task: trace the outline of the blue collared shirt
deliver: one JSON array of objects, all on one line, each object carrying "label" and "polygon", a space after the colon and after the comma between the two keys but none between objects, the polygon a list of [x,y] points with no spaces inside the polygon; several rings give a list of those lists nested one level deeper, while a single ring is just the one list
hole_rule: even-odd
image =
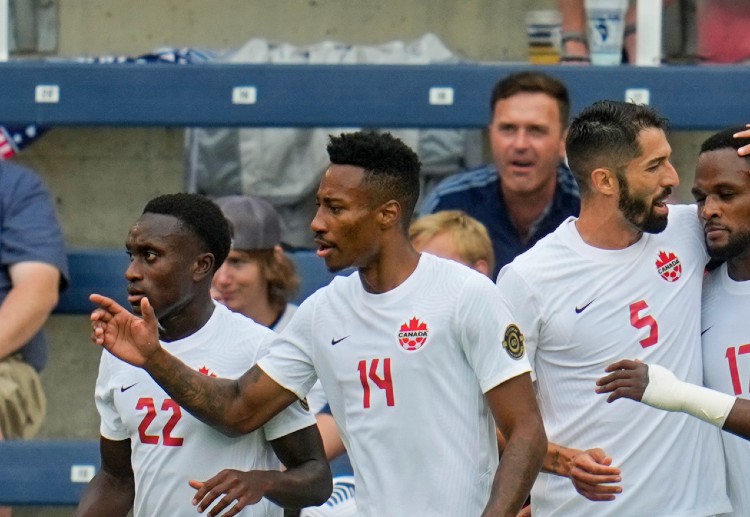
[{"label": "blue collared shirt", "polygon": [[420,215],[446,210],[461,210],[483,223],[488,230],[495,254],[496,266],[492,276],[494,280],[502,266],[510,262],[518,255],[528,250],[539,240],[556,229],[559,224],[571,215],[578,216],[580,208],[580,198],[577,184],[570,169],[562,162],[558,169],[557,184],[552,201],[541,216],[532,226],[528,239],[524,240],[514,225],[508,213],[500,187],[498,172],[494,164],[489,164],[477,169],[450,176],[437,185],[421,205]]}]

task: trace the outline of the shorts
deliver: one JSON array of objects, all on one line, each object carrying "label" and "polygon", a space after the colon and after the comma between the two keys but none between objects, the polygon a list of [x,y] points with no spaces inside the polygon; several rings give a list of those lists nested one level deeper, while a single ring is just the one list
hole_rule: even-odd
[{"label": "shorts", "polygon": [[32,366],[22,360],[19,353],[0,361],[0,430],[4,440],[21,439],[28,439],[34,437],[41,427],[46,411],[46,399],[39,374]]}]

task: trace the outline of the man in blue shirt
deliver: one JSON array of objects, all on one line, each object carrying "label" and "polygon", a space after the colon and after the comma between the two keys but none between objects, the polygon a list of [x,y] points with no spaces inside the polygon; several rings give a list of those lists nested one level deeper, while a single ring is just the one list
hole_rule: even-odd
[{"label": "man in blue shirt", "polygon": [[551,232],[570,215],[578,215],[580,202],[577,184],[564,161],[564,145],[570,109],[569,94],[564,84],[557,79],[539,72],[521,72],[508,76],[495,85],[490,104],[492,119],[487,129],[494,162],[478,169],[454,175],[442,181],[425,200],[421,207],[421,215],[451,209],[462,210],[484,224],[488,229],[493,245],[497,264],[493,276],[516,256],[532,247],[539,239]]},{"label": "man in blue shirt", "polygon": [[[47,189],[39,177],[30,170],[5,161],[0,161],[0,440],[26,439],[35,435],[43,420],[46,408],[46,401],[39,374],[47,359],[47,347],[42,328],[58,300],[58,295],[68,284],[67,258],[61,229],[56,216],[54,203]],[[0,506],[0,517],[10,516],[10,508]]]}]

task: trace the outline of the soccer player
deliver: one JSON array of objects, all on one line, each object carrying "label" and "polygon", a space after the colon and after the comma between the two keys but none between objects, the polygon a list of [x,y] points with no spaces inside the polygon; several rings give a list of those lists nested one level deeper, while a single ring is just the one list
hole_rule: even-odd
[{"label": "soccer player", "polygon": [[[541,465],[547,442],[533,391],[521,332],[490,279],[455,262],[416,252],[408,240],[408,227],[419,193],[419,160],[412,150],[389,134],[358,132],[330,138],[328,150],[331,162],[317,190],[318,211],[311,224],[320,255],[332,272],[353,266],[358,270],[348,276],[340,276],[303,302],[287,327],[271,345],[269,354],[238,380],[208,378],[185,366],[155,340],[156,324],[147,298],[141,299],[143,319],[137,318],[106,298],[94,294],[91,299],[101,306],[92,313],[93,340],[124,360],[144,368],[176,400],[199,418],[231,433],[252,431],[285,407],[304,397],[319,376],[352,461],[357,488],[356,501],[361,515],[458,516],[514,515],[521,507]],[[498,464],[495,423],[508,440],[502,459]],[[217,494],[207,485],[195,495],[210,501]]]},{"label": "soccer player", "polygon": [[[742,437],[750,439],[750,402],[748,394],[748,379],[750,375],[750,327],[747,323],[750,319],[750,157],[738,157],[737,150],[750,143],[750,137],[733,137],[739,128],[728,128],[709,137],[702,145],[698,159],[693,192],[704,229],[706,246],[712,259],[723,262],[705,278],[702,299],[701,335],[705,386],[713,391],[680,381],[669,370],[658,364],[647,365],[636,361],[620,361],[606,368],[611,373],[597,382],[599,393],[611,393],[608,402],[621,398],[631,398],[662,409],[685,412]],[[750,456],[750,443],[725,432],[722,437],[727,468],[728,491],[733,508],[733,515],[742,516],[750,515],[750,466],[740,459]]]},{"label": "soccer player", "polygon": [[556,231],[502,270],[496,282],[503,296],[513,307],[526,336],[526,344],[534,373],[540,407],[551,444],[544,467],[531,493],[532,515],[679,515],[706,516],[730,511],[718,431],[684,415],[666,412],[656,416],[645,405],[625,412],[606,404],[593,388],[603,366],[631,353],[672,367],[681,379],[699,383],[703,373],[699,345],[700,293],[704,267],[708,259],[694,207],[666,205],[665,201],[679,180],[670,162],[671,149],[666,138],[666,121],[648,106],[602,100],[583,110],[572,123],[566,141],[567,156],[582,195],[581,217],[567,219]]},{"label": "soccer player", "polygon": [[[188,515],[196,511],[190,503],[195,493],[188,481],[211,478],[229,493],[211,509],[212,516],[236,502],[226,515],[245,509],[239,515],[282,516],[282,507],[295,508],[323,503],[331,492],[331,476],[314,418],[296,402],[255,432],[239,437],[227,437],[186,412],[142,370],[103,353],[95,393],[97,407],[101,416],[101,468],[89,484],[79,505],[77,516],[126,516],[132,507],[135,516]],[[211,278],[230,250],[230,229],[218,205],[197,194],[172,194],[152,199],[129,231],[126,246],[131,262],[126,272],[129,300],[135,313],[141,313],[141,300],[149,298],[149,314],[157,331],[150,338],[182,359],[184,366],[202,377],[226,376],[236,378],[263,355],[275,333],[211,300],[210,293]],[[239,494],[231,489],[238,480],[251,480],[254,491]],[[281,472],[279,458],[287,469]]]}]

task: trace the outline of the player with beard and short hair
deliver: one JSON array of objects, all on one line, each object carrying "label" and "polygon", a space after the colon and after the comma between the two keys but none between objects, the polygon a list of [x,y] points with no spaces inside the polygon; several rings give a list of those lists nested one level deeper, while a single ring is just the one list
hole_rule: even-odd
[{"label": "player with beard and short hair", "polygon": [[[750,516],[750,465],[741,459],[750,456],[750,397],[747,390],[750,373],[750,327],[747,323],[750,319],[750,157],[738,156],[738,150],[750,144],[750,134],[738,138],[741,128],[727,128],[711,136],[702,145],[697,163],[693,194],[697,202],[709,254],[712,259],[723,262],[705,278],[702,299],[701,335],[705,388],[682,382],[660,363],[649,364],[631,360],[620,361],[607,367],[608,375],[597,381],[599,393],[611,393],[607,400],[611,402],[620,398],[629,398],[662,409],[685,412],[728,431],[722,434],[727,472],[728,491],[733,507],[733,516]],[[621,406],[620,411],[630,410],[630,406]]]},{"label": "player with beard and short hair", "polygon": [[496,283],[524,327],[541,410],[550,442],[544,470],[537,479],[531,494],[532,513],[535,517],[551,515],[591,515],[707,516],[729,511],[719,432],[682,414],[656,412],[642,405],[625,412],[607,404],[593,389],[603,366],[630,354],[672,367],[681,379],[699,383],[703,375],[699,343],[700,295],[704,267],[708,259],[695,208],[664,203],[679,179],[671,164],[666,121],[650,107],[621,102],[601,101],[583,110],[572,123],[566,141],[567,156],[582,193],[580,218],[569,218],[558,229],[502,270]]},{"label": "player with beard and short hair", "polygon": [[[93,340],[121,358],[146,370],[186,410],[228,433],[251,432],[283,408],[304,397],[319,377],[350,457],[355,475],[358,515],[375,517],[399,515],[436,517],[515,515],[520,509],[539,470],[547,443],[531,382],[521,331],[491,280],[463,265],[414,250],[407,232],[418,196],[420,164],[417,156],[406,144],[386,133],[358,132],[331,137],[328,150],[331,163],[322,178],[316,198],[319,207],[311,224],[320,256],[332,272],[355,266],[357,271],[347,276],[338,276],[303,302],[287,327],[272,342],[269,353],[237,381],[205,377],[186,367],[155,340],[156,324],[147,299],[141,301],[144,319],[137,318],[110,300],[94,294],[91,299],[100,306],[92,314]],[[200,510],[224,489],[207,484],[195,494]],[[499,462],[495,426],[499,427],[508,441]]]}]

